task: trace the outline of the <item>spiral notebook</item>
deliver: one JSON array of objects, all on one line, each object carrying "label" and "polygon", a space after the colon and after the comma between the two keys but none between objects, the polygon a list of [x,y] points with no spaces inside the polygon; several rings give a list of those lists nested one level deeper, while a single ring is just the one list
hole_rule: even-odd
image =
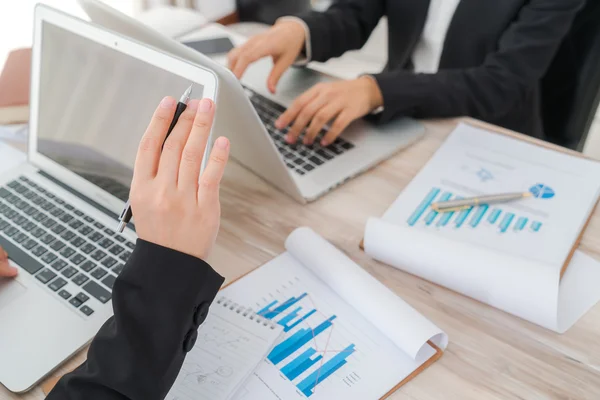
[{"label": "spiral notebook", "polygon": [[211,306],[208,317],[198,330],[198,338],[194,347],[188,354],[176,381],[166,398],[168,400],[230,400],[241,386],[270,352],[283,333],[282,327],[246,308],[221,296]]}]

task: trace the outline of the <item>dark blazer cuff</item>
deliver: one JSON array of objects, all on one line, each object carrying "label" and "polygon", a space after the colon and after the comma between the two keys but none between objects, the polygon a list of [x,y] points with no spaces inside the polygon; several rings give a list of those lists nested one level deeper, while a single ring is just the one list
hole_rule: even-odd
[{"label": "dark blazer cuff", "polygon": [[209,293],[214,297],[225,280],[209,264],[198,258],[142,239],[138,239],[134,250],[128,262],[117,280],[116,285],[121,281],[131,284],[138,284],[144,288],[147,293],[160,293],[162,298],[172,304],[179,304],[186,307],[195,307],[206,298]]},{"label": "dark blazer cuff", "polygon": [[429,81],[429,76],[425,74],[416,74],[411,71],[403,70],[387,71],[377,74],[372,75],[376,80],[381,91],[384,102],[384,108],[382,112],[375,115],[369,116],[369,120],[379,123],[384,123],[396,118],[406,116],[417,117],[419,106],[436,97],[436,93],[431,90],[432,86]]},{"label": "dark blazer cuff", "polygon": [[296,16],[299,18],[306,24],[310,33],[310,42],[311,56],[310,61],[315,61],[322,62],[327,61],[330,57],[330,51],[328,43],[330,42],[331,36],[329,29],[328,22],[325,15],[322,13],[312,11],[312,12],[307,13]]}]

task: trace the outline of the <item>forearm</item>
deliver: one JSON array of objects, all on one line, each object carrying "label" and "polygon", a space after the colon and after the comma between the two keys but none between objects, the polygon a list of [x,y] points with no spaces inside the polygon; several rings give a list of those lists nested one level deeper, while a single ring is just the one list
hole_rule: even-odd
[{"label": "forearm", "polygon": [[136,248],[121,275],[116,281],[113,292],[114,317],[107,321],[91,344],[86,362],[73,372],[63,377],[49,395],[48,399],[90,400],[101,399],[138,399],[142,400],[163,399],[175,381],[185,357],[191,337],[198,327],[194,320],[201,323],[203,318],[194,318],[194,314],[205,309],[213,301],[224,279],[202,260],[143,240],[139,240]]},{"label": "forearm", "polygon": [[311,55],[311,60],[318,61],[325,61],[331,58],[340,56],[347,51],[361,48],[366,42],[378,23],[384,12],[383,0],[347,0],[345,1],[337,1],[326,11],[321,13],[315,11],[299,16],[306,24],[310,32],[309,42],[306,48]]}]

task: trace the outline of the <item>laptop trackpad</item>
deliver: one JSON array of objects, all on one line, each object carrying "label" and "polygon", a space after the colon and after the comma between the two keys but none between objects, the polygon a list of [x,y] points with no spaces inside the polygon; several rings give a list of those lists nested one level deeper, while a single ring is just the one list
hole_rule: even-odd
[{"label": "laptop trackpad", "polygon": [[27,288],[20,283],[13,279],[6,279],[0,278],[0,310],[1,310],[19,297],[26,293]]}]

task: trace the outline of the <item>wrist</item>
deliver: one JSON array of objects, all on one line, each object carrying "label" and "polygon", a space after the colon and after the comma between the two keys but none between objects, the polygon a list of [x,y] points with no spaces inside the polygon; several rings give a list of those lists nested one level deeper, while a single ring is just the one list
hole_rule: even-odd
[{"label": "wrist", "polygon": [[371,111],[383,107],[384,103],[383,96],[379,86],[375,78],[369,75],[364,75],[357,79],[361,80],[365,86],[365,89],[368,97],[369,107]]},{"label": "wrist", "polygon": [[290,41],[289,45],[298,49],[298,57],[303,52],[309,62],[311,57],[310,46],[310,32],[305,22],[300,18],[292,16],[284,16],[277,19],[274,25],[274,28],[281,28],[283,32],[289,34],[290,38]]}]

